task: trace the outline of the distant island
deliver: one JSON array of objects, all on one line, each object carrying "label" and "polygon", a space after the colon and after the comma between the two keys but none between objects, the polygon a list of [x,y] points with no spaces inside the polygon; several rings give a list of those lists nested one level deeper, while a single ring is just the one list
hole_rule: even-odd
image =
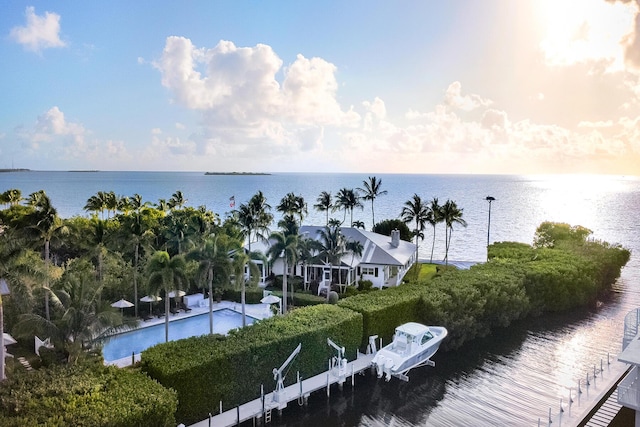
[{"label": "distant island", "polygon": [[99,172],[99,170],[69,170],[68,172],[80,173],[84,173],[91,172],[91,173],[95,172]]},{"label": "distant island", "polygon": [[5,169],[0,169],[0,173],[7,172],[26,172],[30,171],[30,169],[22,168],[3,168]]},{"label": "distant island", "polygon": [[205,172],[205,175],[233,175],[250,176],[271,175],[270,173],[252,172]]}]

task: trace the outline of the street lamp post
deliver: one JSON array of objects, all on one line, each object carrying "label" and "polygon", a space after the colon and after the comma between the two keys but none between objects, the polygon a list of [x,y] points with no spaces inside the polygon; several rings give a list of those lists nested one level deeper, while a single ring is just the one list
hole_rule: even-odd
[{"label": "street lamp post", "polygon": [[490,234],[491,214],[491,203],[496,200],[495,198],[491,196],[487,196],[486,199],[489,203],[488,220],[487,242],[487,262],[489,258],[489,253],[488,253],[490,241]]}]

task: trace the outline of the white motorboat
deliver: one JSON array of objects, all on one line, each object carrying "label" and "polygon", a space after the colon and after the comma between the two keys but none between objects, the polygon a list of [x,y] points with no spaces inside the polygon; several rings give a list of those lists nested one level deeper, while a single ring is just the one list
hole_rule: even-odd
[{"label": "white motorboat", "polygon": [[429,359],[435,354],[443,340],[447,335],[447,328],[440,326],[427,326],[412,321],[396,327],[393,342],[376,352],[371,364],[375,367],[379,378],[384,375],[388,382],[392,376],[408,381],[407,373],[410,369],[424,365],[436,366],[434,362]]}]

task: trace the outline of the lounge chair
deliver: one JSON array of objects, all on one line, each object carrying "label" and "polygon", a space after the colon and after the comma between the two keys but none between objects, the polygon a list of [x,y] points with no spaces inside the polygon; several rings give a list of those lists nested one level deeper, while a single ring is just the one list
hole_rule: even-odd
[{"label": "lounge chair", "polygon": [[187,313],[191,311],[191,307],[190,309],[184,302],[181,302],[180,305],[180,309],[181,309]]}]

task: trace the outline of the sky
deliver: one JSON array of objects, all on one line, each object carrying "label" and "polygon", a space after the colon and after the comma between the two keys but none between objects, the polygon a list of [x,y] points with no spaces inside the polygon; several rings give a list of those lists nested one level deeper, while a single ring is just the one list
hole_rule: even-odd
[{"label": "sky", "polygon": [[0,27],[0,168],[28,168],[38,170],[103,170],[404,173],[511,174],[595,174],[640,175],[640,0],[562,0],[342,1],[122,1],[13,1],[2,4]]}]

